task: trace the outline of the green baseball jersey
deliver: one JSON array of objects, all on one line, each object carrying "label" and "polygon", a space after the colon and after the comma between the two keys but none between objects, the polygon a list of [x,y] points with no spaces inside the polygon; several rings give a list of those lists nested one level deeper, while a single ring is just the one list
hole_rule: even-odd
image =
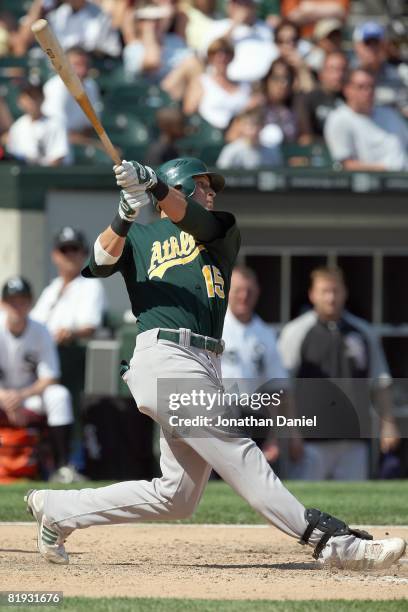
[{"label": "green baseball jersey", "polygon": [[117,263],[111,266],[98,266],[92,255],[87,268],[83,272],[84,276],[106,277],[118,271],[123,275],[134,315],[140,332],[159,327],[172,329],[187,328],[196,333],[221,339],[229,291],[231,274],[240,245],[240,235],[233,214],[222,212],[209,212],[189,198],[186,215],[182,221],[176,224],[166,217],[148,225],[133,224],[128,234],[122,255]]}]

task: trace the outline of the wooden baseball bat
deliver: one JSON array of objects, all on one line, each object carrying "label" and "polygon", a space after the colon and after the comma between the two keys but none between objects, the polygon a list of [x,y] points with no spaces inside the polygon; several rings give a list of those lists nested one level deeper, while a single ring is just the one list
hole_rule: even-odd
[{"label": "wooden baseball bat", "polygon": [[39,19],[32,25],[31,29],[40,46],[48,56],[55,70],[63,81],[69,91],[87,116],[99,137],[104,147],[106,152],[115,164],[120,164],[121,160],[119,155],[108,136],[95,112],[82,84],[79,78],[75,73],[57,39],[51,29],[48,23],[45,19]]}]

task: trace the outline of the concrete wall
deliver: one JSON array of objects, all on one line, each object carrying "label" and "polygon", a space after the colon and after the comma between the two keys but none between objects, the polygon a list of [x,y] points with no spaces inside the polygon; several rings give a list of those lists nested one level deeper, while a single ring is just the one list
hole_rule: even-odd
[{"label": "concrete wall", "polygon": [[14,209],[0,209],[0,286],[4,283],[6,279],[15,274],[21,274],[30,280],[37,296],[46,281],[44,247],[45,237],[44,211],[30,211]]}]

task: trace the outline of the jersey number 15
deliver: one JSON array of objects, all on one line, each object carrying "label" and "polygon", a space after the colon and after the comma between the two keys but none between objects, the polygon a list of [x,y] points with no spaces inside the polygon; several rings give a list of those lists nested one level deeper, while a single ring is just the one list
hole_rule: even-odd
[{"label": "jersey number 15", "polygon": [[214,298],[216,295],[222,299],[225,299],[224,284],[224,280],[220,271],[216,266],[204,265],[202,271],[206,283],[207,293],[209,298]]}]

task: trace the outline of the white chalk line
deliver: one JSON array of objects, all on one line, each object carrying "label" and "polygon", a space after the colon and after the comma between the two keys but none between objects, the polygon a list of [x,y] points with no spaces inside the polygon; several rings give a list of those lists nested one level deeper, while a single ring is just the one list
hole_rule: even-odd
[{"label": "white chalk line", "polygon": [[[158,522],[124,523],[116,525],[104,525],[102,526],[119,527],[130,527],[141,528],[145,527],[154,528],[165,527],[169,528],[173,527],[192,528],[209,528],[238,529],[269,529],[273,526],[265,524],[219,524],[221,523],[212,524],[190,523],[186,524],[174,522],[170,523],[156,521]],[[367,525],[351,525],[352,528],[363,529],[399,529],[408,530],[408,525]],[[33,525],[35,521],[0,521],[0,527],[11,526],[26,526]]]}]

